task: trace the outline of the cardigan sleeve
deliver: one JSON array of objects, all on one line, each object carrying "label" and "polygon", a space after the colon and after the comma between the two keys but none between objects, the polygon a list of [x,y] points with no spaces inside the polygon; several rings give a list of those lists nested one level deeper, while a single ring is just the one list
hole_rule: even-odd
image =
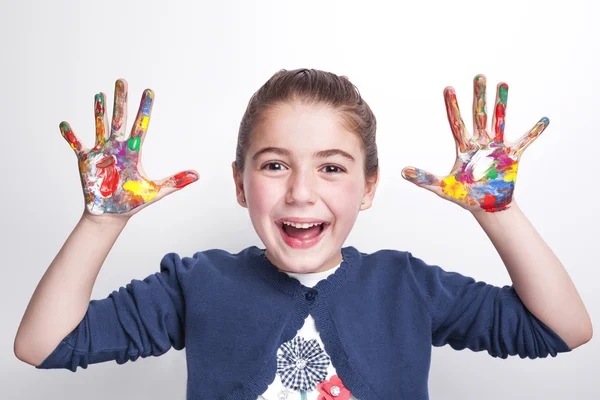
[{"label": "cardigan sleeve", "polygon": [[561,337],[528,310],[516,292],[513,285],[500,287],[491,285],[457,273],[446,271],[436,265],[430,265],[408,253],[411,266],[420,281],[421,288],[430,305],[433,346],[441,347],[447,344],[457,350],[469,349],[476,352],[486,350],[493,357],[506,358],[510,355],[518,355],[522,358],[545,358],[550,354],[553,358],[560,352],[572,351]]},{"label": "cardigan sleeve", "polygon": [[86,368],[90,364],[114,360],[119,364],[145,357],[162,355],[172,347],[180,351],[184,347],[185,339],[184,325],[185,321],[185,304],[182,286],[185,276],[196,262],[195,258],[186,257],[182,259],[175,253],[169,253],[161,259],[160,272],[149,276],[143,280],[135,280],[118,290],[114,291],[105,299],[90,301],[85,316],[75,329],[61,341],[52,353],[36,368],[43,369],[64,368],[75,372],[78,367]]}]

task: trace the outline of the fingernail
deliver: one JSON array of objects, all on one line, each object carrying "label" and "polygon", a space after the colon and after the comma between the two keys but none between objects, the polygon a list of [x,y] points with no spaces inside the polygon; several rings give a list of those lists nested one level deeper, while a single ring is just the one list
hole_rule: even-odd
[{"label": "fingernail", "polygon": [[405,179],[412,180],[413,180],[419,177],[419,173],[413,168],[412,167],[408,167],[402,170],[402,175]]}]

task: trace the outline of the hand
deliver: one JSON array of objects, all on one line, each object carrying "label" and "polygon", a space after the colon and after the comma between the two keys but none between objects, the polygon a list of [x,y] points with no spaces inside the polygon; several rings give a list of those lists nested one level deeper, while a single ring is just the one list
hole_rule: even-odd
[{"label": "hand", "polygon": [[84,194],[86,210],[93,215],[110,214],[130,216],[161,198],[198,180],[198,173],[192,170],[184,171],[158,181],[152,181],[146,178],[141,165],[141,149],[148,127],[154,97],[154,93],[149,89],[144,90],[136,120],[128,138],[125,134],[127,115],[127,81],[120,79],[115,82],[114,104],[112,124],[109,136],[107,117],[105,111],[105,93],[96,94],[95,99],[96,142],[94,149],[85,149],[72,130],[69,124],[63,121],[60,125],[61,134],[69,143],[78,157],[82,186]]},{"label": "hand", "polygon": [[490,137],[487,131],[486,88],[486,79],[484,75],[477,75],[474,79],[473,113],[474,125],[474,135],[470,137],[461,118],[454,88],[448,86],[444,91],[444,96],[448,118],[456,144],[456,161],[449,175],[443,178],[417,168],[407,167],[403,169],[402,174],[405,179],[433,192],[443,198],[451,201],[472,212],[478,211],[495,212],[509,208],[512,202],[519,160],[523,152],[545,129],[550,122],[545,116],[528,132],[512,145],[506,145],[504,141],[504,132],[508,87],[507,83],[498,83],[497,88],[495,106],[492,122],[494,137]]}]

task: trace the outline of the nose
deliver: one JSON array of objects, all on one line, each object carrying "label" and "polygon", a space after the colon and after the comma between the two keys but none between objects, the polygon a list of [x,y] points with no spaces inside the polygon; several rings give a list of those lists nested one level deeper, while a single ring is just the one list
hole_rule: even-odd
[{"label": "nose", "polygon": [[301,205],[306,204],[313,204],[316,202],[314,174],[309,171],[302,171],[296,170],[291,173],[288,181],[288,185],[286,195],[286,203],[293,203]]}]

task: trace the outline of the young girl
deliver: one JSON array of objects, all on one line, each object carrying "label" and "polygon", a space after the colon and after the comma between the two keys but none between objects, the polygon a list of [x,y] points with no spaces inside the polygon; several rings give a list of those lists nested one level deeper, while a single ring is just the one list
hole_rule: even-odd
[{"label": "young girl", "polygon": [[249,247],[235,254],[220,250],[205,250],[183,258],[172,252],[163,257],[159,273],[132,282],[102,300],[90,300],[93,284],[106,256],[130,217],[145,207],[199,179],[196,171],[184,171],[157,182],[146,178],[139,160],[155,94],[146,89],[130,136],[125,135],[127,88],[125,80],[116,81],[112,126],[109,133],[103,93],[95,97],[97,143],[93,149],[85,149],[66,122],[59,129],[77,154],[85,199],[84,214],[36,288],[14,341],[16,357],[39,368],[86,368],[88,364],[114,360],[119,364],[185,347],[188,367],[187,399],[427,399],[431,346],[451,345],[454,349],[486,350],[492,356],[546,357],[571,350],[589,341],[593,333],[589,316],[568,274],[514,202],[513,193],[520,156],[549,123],[545,117],[517,142],[507,147],[503,137],[507,84],[498,84],[491,134],[487,131],[485,77],[479,74],[474,81],[474,135],[467,134],[452,87],[444,91],[448,116],[457,147],[457,159],[448,177],[439,177],[415,168],[404,168],[403,177],[470,211],[490,238],[507,268],[514,285],[498,287],[428,264],[408,252],[388,250],[367,254],[343,245],[360,212],[371,207],[380,174],[375,137],[376,120],[369,107],[348,79],[320,70],[279,71],[254,94],[241,121],[236,156],[232,166],[239,205],[247,208],[253,225],[265,248]]}]

